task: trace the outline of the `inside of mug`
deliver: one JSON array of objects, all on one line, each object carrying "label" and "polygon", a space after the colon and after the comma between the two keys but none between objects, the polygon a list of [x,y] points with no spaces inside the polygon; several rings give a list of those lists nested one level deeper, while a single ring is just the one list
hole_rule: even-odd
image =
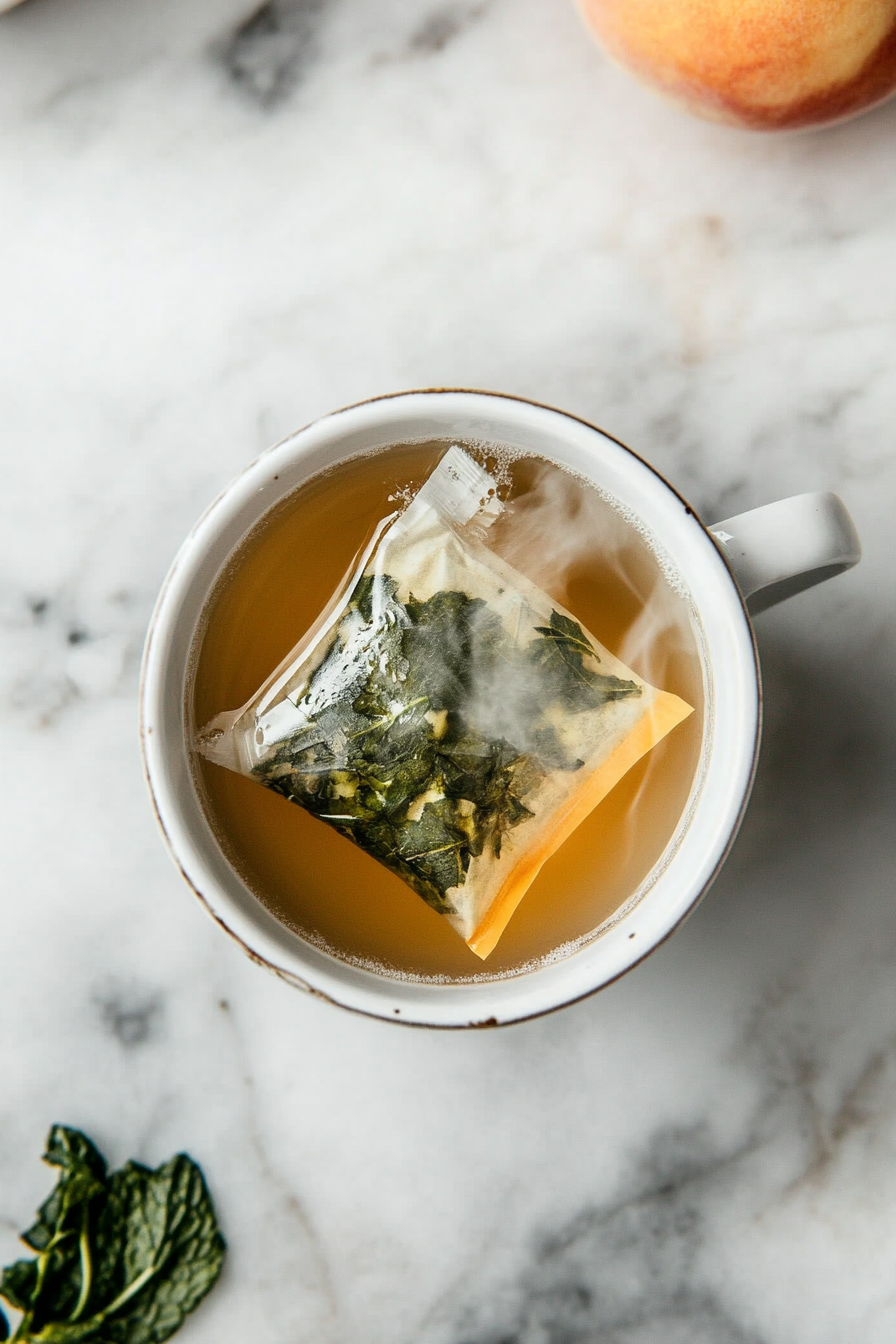
[{"label": "inside of mug", "polygon": [[712,690],[703,626],[686,580],[643,518],[599,480],[536,454],[526,444],[455,436],[395,440],[341,458],[280,495],[231,548],[204,603],[192,643],[185,705],[187,733],[229,704],[240,704],[318,614],[339,578],[380,518],[413,495],[451,443],[459,440],[499,477],[507,509],[487,540],[495,552],[582,619],[608,649],[646,680],[687,700],[697,711],[628,773],[543,868],[486,964],[477,961],[402,882],[310,816],[243,779],[189,754],[196,793],[207,820],[234,873],[285,929],[317,950],[361,971],[423,985],[484,983],[532,973],[581,953],[637,908],[670,864],[686,832],[707,767]]}]

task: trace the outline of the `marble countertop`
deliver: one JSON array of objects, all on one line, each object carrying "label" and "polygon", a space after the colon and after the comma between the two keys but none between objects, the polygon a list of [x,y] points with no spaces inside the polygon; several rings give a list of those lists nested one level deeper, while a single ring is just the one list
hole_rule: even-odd
[{"label": "marble countertop", "polygon": [[[896,1336],[896,971],[893,544],[896,497],[896,104],[823,134],[763,138],[705,125],[670,110],[603,60],[565,0],[273,0],[253,15],[243,0],[32,0],[0,19],[0,265],[2,925],[0,936],[0,1252],[5,1263],[51,1180],[37,1158],[51,1120],[84,1127],[116,1163],[134,1155],[153,1164],[186,1147],[207,1169],[232,1251],[223,1283],[178,1337],[198,1344],[890,1344]],[[755,798],[731,860],[700,913],[643,968],[595,998],[544,1020],[492,1033],[430,1034],[359,1019],[303,997],[246,962],[193,902],[163,851],[147,801],[136,742],[135,701],[141,644],[154,597],[179,540],[212,496],[260,449],[323,411],[385,390],[449,384],[497,388],[563,406],[627,440],[716,518],[800,490],[835,488],[850,505],[866,547],[859,569],[758,619],[767,693],[767,732]]]}]

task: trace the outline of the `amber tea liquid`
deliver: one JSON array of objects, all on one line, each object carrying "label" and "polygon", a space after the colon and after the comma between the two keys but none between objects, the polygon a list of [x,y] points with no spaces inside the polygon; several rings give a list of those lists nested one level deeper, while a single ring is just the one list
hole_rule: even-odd
[{"label": "amber tea liquid", "polygon": [[[195,756],[195,770],[206,813],[230,861],[262,902],[284,923],[340,958],[406,975],[455,979],[506,974],[577,942],[602,925],[637,889],[667,846],[685,807],[699,762],[703,699],[700,661],[686,603],[665,580],[647,543],[595,490],[545,462],[530,458],[501,464],[506,512],[488,533],[488,543],[568,608],[601,642],[652,683],[683,698],[697,710],[635,766],[540,871],[491,956],[483,963],[440,916],[396,876],[325,824],[255,781]],[[237,551],[212,595],[197,642],[191,695],[194,726],[201,727],[216,714],[245,704],[318,616],[378,522],[424,483],[449,444],[402,445],[344,463],[307,483],[273,510]]]}]

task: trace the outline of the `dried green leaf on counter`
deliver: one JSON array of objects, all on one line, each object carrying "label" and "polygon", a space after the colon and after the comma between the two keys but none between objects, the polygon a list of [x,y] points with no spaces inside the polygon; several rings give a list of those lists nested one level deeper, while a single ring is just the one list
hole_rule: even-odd
[{"label": "dried green leaf on counter", "polygon": [[201,1169],[182,1153],[153,1170],[133,1161],[109,1175],[104,1159],[89,1139],[77,1130],[58,1125],[51,1128],[44,1160],[59,1171],[58,1183],[22,1240],[37,1256],[8,1266],[0,1279],[0,1295],[23,1315],[11,1344],[159,1344],[174,1334],[219,1278],[226,1249]]}]

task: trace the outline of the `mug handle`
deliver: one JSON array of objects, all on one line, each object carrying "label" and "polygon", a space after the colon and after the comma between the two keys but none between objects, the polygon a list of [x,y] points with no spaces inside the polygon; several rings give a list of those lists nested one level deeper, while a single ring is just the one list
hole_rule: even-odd
[{"label": "mug handle", "polygon": [[751,615],[755,615],[800,592],[855,566],[861,557],[861,546],[854,523],[841,499],[831,492],[802,494],[769,504],[711,525],[707,529],[727,561]]}]

